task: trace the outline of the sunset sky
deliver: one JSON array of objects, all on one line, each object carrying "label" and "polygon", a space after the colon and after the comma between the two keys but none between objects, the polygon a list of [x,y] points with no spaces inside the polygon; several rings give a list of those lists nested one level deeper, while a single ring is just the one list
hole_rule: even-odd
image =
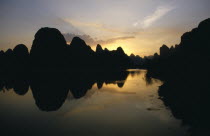
[{"label": "sunset sky", "polygon": [[160,46],[163,44],[170,46],[180,42],[180,36],[185,32],[189,31],[198,25],[203,20],[210,17],[210,0],[0,0],[0,31],[1,29],[0,38],[0,50],[5,50],[9,48],[13,48],[18,44],[22,43],[26,45],[30,48],[36,32],[42,27],[53,27],[59,29],[64,35],[69,43],[74,36],[79,36],[83,39],[95,50],[96,44],[100,43],[104,49],[106,47],[111,50],[115,49],[119,46],[123,47],[124,51],[129,55],[132,53],[140,55],[140,56],[151,55],[158,51]]}]

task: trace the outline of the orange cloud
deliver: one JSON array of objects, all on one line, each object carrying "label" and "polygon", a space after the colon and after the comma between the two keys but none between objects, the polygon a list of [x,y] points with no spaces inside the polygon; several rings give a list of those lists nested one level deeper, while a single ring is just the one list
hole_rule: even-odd
[{"label": "orange cloud", "polygon": [[86,34],[82,35],[77,35],[70,33],[65,33],[63,34],[66,40],[66,41],[70,43],[72,41],[73,37],[76,37],[77,36],[84,40],[85,40],[86,43],[90,45],[103,44],[101,45],[106,44],[111,44],[117,42],[115,41],[124,40],[136,38],[133,36],[124,36],[120,37],[112,38],[105,40],[98,40],[93,38],[89,35],[84,35]]}]

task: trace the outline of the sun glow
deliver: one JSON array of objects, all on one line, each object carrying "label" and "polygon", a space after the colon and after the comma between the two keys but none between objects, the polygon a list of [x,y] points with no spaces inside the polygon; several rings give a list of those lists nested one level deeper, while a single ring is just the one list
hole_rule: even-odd
[{"label": "sun glow", "polygon": [[[119,47],[122,47],[124,51],[127,55],[130,55],[132,53],[136,55],[140,55],[142,57],[150,55],[154,52],[154,49],[148,50],[142,45],[147,45],[149,46],[151,42],[149,41],[136,38],[135,39],[121,40],[119,40],[114,43],[102,45],[103,48],[106,48],[110,50],[115,50]],[[158,52],[158,47],[157,50]]]},{"label": "sun glow", "polygon": [[119,47],[122,47],[124,51],[127,55],[129,55],[134,52],[133,51],[130,47],[133,47],[131,45],[133,44],[129,41],[133,41],[131,40],[119,40],[114,43],[103,45],[102,46],[103,48],[107,48],[109,50],[115,50]]}]

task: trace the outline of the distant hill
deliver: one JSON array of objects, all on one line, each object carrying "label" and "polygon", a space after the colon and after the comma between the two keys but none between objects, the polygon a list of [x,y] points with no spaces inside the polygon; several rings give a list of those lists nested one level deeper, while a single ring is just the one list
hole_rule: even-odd
[{"label": "distant hill", "polygon": [[21,44],[16,46],[13,50],[9,49],[5,52],[0,50],[0,63],[4,65],[4,67],[0,68],[1,72],[5,71],[9,72],[13,71],[55,71],[53,70],[60,71],[66,71],[82,69],[92,69],[97,70],[101,69],[112,70],[121,70],[133,67],[135,65],[136,59],[127,55],[121,47],[119,47],[115,50],[111,51],[105,48],[104,51],[101,45],[97,45],[96,51],[93,51],[90,46],[87,45],[84,40],[83,40],[78,37],[74,37],[69,45],[66,42],[64,37],[58,29],[45,27],[38,30],[34,38],[32,46],[30,52],[25,45]]}]

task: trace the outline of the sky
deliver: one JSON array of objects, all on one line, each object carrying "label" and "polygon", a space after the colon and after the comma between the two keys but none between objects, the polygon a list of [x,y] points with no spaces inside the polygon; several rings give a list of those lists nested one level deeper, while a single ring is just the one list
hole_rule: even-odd
[{"label": "sky", "polygon": [[0,50],[6,50],[9,48],[13,48],[18,44],[25,44],[30,49],[36,32],[43,27],[50,27],[59,29],[66,39],[67,43],[71,42],[71,41],[74,36],[78,36],[86,41],[86,42],[94,51],[97,44],[101,44],[103,48],[107,48],[113,50],[120,46],[121,46],[128,55],[132,53],[142,56],[152,55],[156,52],[159,52],[159,47],[164,44],[171,46],[180,43],[180,38],[183,33],[189,31],[194,28],[197,27],[200,22],[210,17],[210,0],[0,0]]}]

